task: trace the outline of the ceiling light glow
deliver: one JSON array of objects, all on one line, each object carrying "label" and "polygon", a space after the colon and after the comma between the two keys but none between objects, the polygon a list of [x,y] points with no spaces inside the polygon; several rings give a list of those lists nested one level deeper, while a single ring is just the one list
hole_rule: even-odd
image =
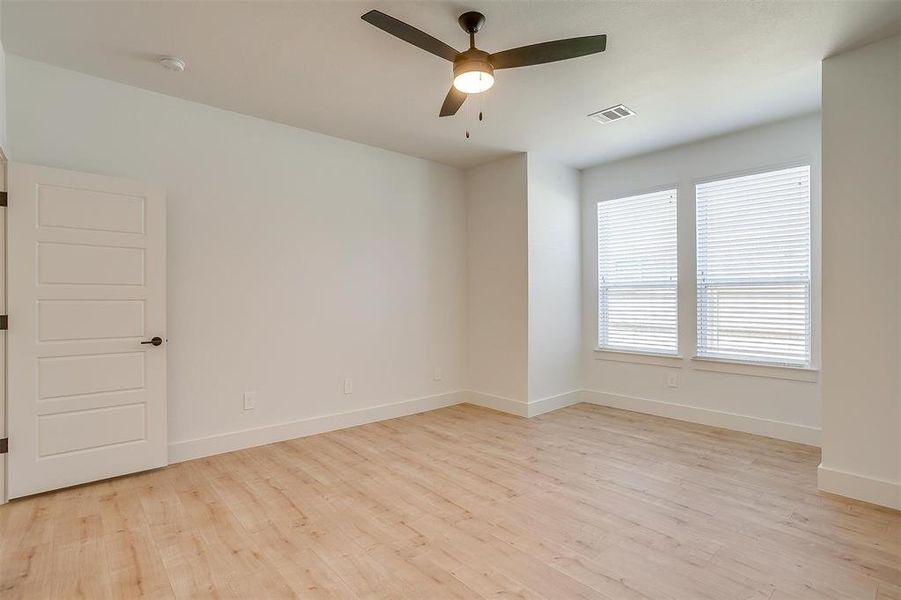
[{"label": "ceiling light glow", "polygon": [[494,82],[494,78],[491,73],[480,71],[470,71],[459,74],[455,78],[453,84],[456,89],[467,94],[474,94],[484,92],[493,86]]}]

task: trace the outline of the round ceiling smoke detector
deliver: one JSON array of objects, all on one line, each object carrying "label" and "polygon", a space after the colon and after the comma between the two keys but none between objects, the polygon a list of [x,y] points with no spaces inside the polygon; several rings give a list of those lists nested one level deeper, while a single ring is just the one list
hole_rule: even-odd
[{"label": "round ceiling smoke detector", "polygon": [[159,58],[159,63],[166,69],[171,71],[180,72],[184,72],[186,65],[185,61],[177,57],[168,56],[164,56]]}]

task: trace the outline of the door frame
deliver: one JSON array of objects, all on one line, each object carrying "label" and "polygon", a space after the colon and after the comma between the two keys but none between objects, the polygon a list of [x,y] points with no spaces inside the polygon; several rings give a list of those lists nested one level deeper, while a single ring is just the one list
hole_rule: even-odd
[{"label": "door frame", "polygon": [[[1,331],[2,343],[0,343],[0,438],[8,437],[7,424],[7,336],[6,331]],[[7,264],[7,229],[6,208],[2,207],[0,211],[0,314],[7,314],[7,284],[6,280]],[[7,494],[7,454],[1,454],[0,459],[0,506],[8,501]],[[4,149],[0,144],[0,192],[7,193],[7,160]]]}]

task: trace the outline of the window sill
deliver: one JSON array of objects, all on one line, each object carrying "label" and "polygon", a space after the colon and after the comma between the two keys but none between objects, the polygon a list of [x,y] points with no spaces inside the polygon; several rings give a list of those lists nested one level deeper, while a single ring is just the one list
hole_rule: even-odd
[{"label": "window sill", "polygon": [[637,352],[604,349],[602,348],[594,348],[595,360],[619,362],[681,368],[683,365],[683,356],[677,355]]},{"label": "window sill", "polygon": [[819,373],[818,369],[811,368],[740,362],[702,357],[691,357],[692,368],[697,370],[751,376],[807,382],[817,382]]}]

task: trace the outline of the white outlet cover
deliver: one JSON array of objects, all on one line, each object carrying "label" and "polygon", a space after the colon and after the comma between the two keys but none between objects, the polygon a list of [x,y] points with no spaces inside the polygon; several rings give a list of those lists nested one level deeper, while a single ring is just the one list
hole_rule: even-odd
[{"label": "white outlet cover", "polygon": [[441,381],[442,377],[442,372],[440,368],[435,368],[433,377],[435,381]]},{"label": "white outlet cover", "polygon": [[256,392],[245,392],[243,396],[243,406],[244,410],[251,410],[255,409],[256,401]]}]

